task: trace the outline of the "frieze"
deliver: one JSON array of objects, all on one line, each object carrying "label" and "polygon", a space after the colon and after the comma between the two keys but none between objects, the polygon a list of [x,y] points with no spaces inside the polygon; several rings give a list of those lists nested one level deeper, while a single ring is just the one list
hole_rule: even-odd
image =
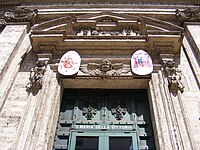
[{"label": "frieze", "polygon": [[39,60],[36,62],[36,66],[35,67],[31,69],[30,76],[30,81],[27,86],[27,90],[37,91],[42,88],[43,82],[43,76],[46,71],[47,65],[47,61],[45,60]]},{"label": "frieze", "polygon": [[108,59],[105,59],[103,60],[99,63],[92,63],[84,64],[80,66],[80,71],[84,73],[88,74],[92,76],[99,76],[103,78],[114,76],[122,76],[120,75],[125,74],[129,72],[130,72],[130,65],[125,64],[121,63],[116,63],[112,64]]},{"label": "frieze", "polygon": [[4,18],[6,22],[29,22],[31,26],[35,23],[35,20],[38,13],[38,10],[36,9],[32,10],[23,8],[18,8],[14,10],[10,10],[4,13]]},{"label": "frieze", "polygon": [[182,93],[184,91],[184,87],[181,81],[181,71],[179,69],[175,68],[175,64],[173,60],[165,60],[167,61],[163,61],[164,70],[168,80],[169,86],[170,91],[175,92],[177,92],[179,89]]},{"label": "frieze", "polygon": [[195,9],[187,8],[183,11],[181,11],[177,9],[176,12],[176,16],[181,26],[182,25],[183,27],[184,22],[199,22],[200,20],[200,9]]}]

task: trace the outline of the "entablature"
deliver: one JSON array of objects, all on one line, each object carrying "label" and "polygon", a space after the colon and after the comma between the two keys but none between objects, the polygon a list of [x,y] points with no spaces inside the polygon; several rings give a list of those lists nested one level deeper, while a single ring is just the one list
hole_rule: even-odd
[{"label": "entablature", "polygon": [[63,17],[42,23],[34,26],[30,36],[32,43],[33,48],[35,52],[41,53],[44,51],[52,51],[53,54],[63,53],[70,49],[77,50],[81,54],[93,55],[116,54],[120,55],[123,54],[130,54],[130,49],[146,49],[149,54],[171,53],[178,54],[180,49],[182,38],[182,28],[178,26],[168,22],[145,16],[140,17],[132,15],[114,13],[110,11],[106,11],[99,13],[93,14],[89,14],[78,16],[71,16]]}]

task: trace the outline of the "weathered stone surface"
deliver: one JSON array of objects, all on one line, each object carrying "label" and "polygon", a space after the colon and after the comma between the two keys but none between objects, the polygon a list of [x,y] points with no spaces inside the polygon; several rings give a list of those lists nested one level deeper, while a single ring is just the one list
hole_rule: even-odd
[{"label": "weathered stone surface", "polygon": [[200,33],[200,24],[195,24],[191,25],[193,24],[188,24],[186,27],[186,29],[190,32],[188,33],[187,34],[190,41],[190,43],[195,51],[196,51],[196,53],[200,61],[200,35],[199,37]]},{"label": "weathered stone surface", "polygon": [[183,98],[181,102],[182,104],[183,110],[182,114],[183,112],[186,121],[187,127],[188,125],[188,130],[191,136],[191,139],[189,140],[193,141],[193,145],[195,149],[198,149],[200,146],[200,142],[199,140],[200,136],[200,132],[199,128],[200,124],[200,105],[200,93],[197,91],[188,91],[183,94]]},{"label": "weathered stone surface", "polygon": [[21,119],[24,114],[24,109],[27,104],[27,98],[28,94],[24,85],[24,82],[28,82],[28,77],[29,77],[27,73],[22,73],[17,75],[16,79],[13,83],[13,85],[5,102],[0,113],[0,129],[4,130],[2,132],[1,130],[2,137],[0,134],[0,136],[2,139],[0,141],[0,145],[4,145],[1,147],[4,149],[10,149],[16,136],[19,127],[20,121]]},{"label": "weathered stone surface", "polygon": [[[160,150],[174,150],[178,149],[189,150],[200,148],[199,140],[200,130],[198,130],[199,124],[200,107],[199,98],[200,100],[199,89],[199,59],[194,55],[199,53],[200,43],[200,32],[195,29],[199,29],[199,25],[188,25],[189,39],[184,38],[183,42],[184,50],[180,48],[182,36],[180,34],[180,28],[170,23],[160,24],[158,20],[152,18],[142,17],[147,20],[147,25],[151,29],[157,29],[154,36],[150,31],[148,36],[142,42],[138,42],[137,36],[129,41],[125,40],[126,46],[119,42],[125,38],[119,40],[109,44],[107,40],[113,40],[111,36],[100,41],[105,44],[103,48],[99,48],[101,45],[98,38],[92,45],[89,43],[93,37],[86,37],[83,39],[67,37],[62,32],[61,36],[55,33],[51,34],[50,29],[57,29],[55,24],[49,27],[47,21],[45,25],[45,32],[36,32],[39,34],[31,35],[37,40],[36,44],[32,41],[36,49],[30,51],[30,41],[28,35],[26,35],[26,27],[18,25],[7,26],[0,36],[0,48],[3,49],[0,58],[0,73],[1,77],[0,88],[0,148],[19,150],[23,149],[32,150],[43,150],[52,149],[52,145],[54,136],[60,103],[62,96],[62,88],[83,88],[126,89],[148,89],[148,93],[153,123],[153,129],[155,138],[156,148]],[[144,77],[134,75],[130,72],[127,76],[123,75],[107,79],[101,79],[94,75],[93,77],[85,76],[80,72],[72,78],[60,78],[57,73],[52,71],[49,65],[44,75],[44,84],[38,93],[27,93],[26,86],[29,81],[30,73],[30,69],[34,67],[38,57],[47,57],[46,53],[52,57],[50,64],[56,66],[59,59],[62,53],[71,48],[77,48],[85,62],[89,63],[93,60],[112,57],[117,62],[125,59],[128,63],[131,55],[136,49],[143,48],[147,49],[150,53],[154,62],[159,65],[158,56],[160,53],[175,54],[175,66],[182,71],[183,75],[182,81],[186,91],[180,94],[179,90],[176,94],[169,92],[168,83],[162,67],[158,67],[151,75]],[[148,11],[143,7],[141,10],[133,8],[129,9],[123,8],[123,13],[128,13],[141,15],[142,12],[144,15],[149,11],[151,17],[160,18],[166,14],[173,20],[175,14],[174,7],[169,10],[160,9]],[[58,15],[78,13],[94,13],[85,8],[84,12],[80,12],[80,7],[74,11],[65,9],[57,11],[56,9],[40,9],[41,19],[48,19],[47,15],[52,14],[52,16]],[[172,27],[173,35],[169,36],[172,33],[169,27]],[[174,34],[174,29],[177,29],[178,33]],[[97,12],[103,11],[100,7]],[[90,44],[84,45],[85,41]],[[116,14],[120,12],[118,6],[118,10]],[[61,85],[57,80],[61,80]],[[112,11],[113,7],[108,9]],[[46,34],[47,29],[49,34]],[[197,50],[194,53],[193,49]],[[136,38],[136,41],[132,40]]]},{"label": "weathered stone surface", "polygon": [[6,26],[2,33],[0,35],[0,46],[1,50],[0,61],[0,79],[3,80],[3,73],[5,73],[7,68],[9,67],[10,63],[10,62],[16,53],[16,52],[22,41],[24,36],[25,36],[26,32],[26,25],[10,25]]},{"label": "weathered stone surface", "polygon": [[[2,69],[0,73],[0,109],[2,108],[6,97],[15,79],[16,75],[20,68],[20,64],[22,61],[23,57],[30,47],[30,41],[28,35],[25,34],[26,28],[27,27],[22,25],[21,29],[19,26],[12,26],[7,30],[6,28],[5,31],[6,32],[10,32],[10,28],[14,28],[14,27],[18,28],[19,27],[19,30],[22,32],[19,32],[19,36],[14,37],[9,33],[8,34],[10,35],[10,39],[7,38],[8,41],[7,46],[2,49],[2,53],[0,61],[1,61],[0,66],[1,70]],[[13,38],[16,43],[9,44],[9,40],[12,40]],[[4,42],[0,42],[0,46],[2,43],[4,46]],[[16,31],[18,30],[14,29],[12,30],[16,30]],[[20,30],[24,29],[23,30],[23,31]],[[18,41],[16,40],[17,38],[18,40]]]}]

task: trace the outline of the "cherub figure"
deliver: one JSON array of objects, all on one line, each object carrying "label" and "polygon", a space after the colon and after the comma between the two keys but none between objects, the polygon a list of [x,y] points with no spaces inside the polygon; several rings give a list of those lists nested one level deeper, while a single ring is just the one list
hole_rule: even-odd
[{"label": "cherub figure", "polygon": [[102,60],[99,64],[97,63],[91,63],[83,65],[81,65],[80,70],[84,73],[94,76],[100,76],[104,78],[105,77],[114,76],[118,76],[122,74],[122,73],[126,73],[130,72],[130,66],[128,65],[126,65],[122,63],[117,63],[113,64],[107,59]]},{"label": "cherub figure", "polygon": [[165,62],[165,67],[164,65],[166,76],[167,76],[170,89],[170,90],[174,91],[179,90],[182,92],[183,92],[184,87],[181,81],[181,71],[176,68],[175,67],[174,61],[169,61]]},{"label": "cherub figure", "polygon": [[30,76],[30,82],[27,86],[28,89],[34,88],[35,89],[40,89],[42,86],[42,78],[46,70],[47,65],[47,61],[42,60],[38,60],[36,63],[36,66],[35,67],[31,69]]}]

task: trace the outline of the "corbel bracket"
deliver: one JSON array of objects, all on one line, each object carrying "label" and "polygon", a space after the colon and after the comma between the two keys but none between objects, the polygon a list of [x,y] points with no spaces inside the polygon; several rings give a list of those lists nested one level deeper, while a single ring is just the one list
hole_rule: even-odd
[{"label": "corbel bracket", "polygon": [[47,67],[48,61],[47,59],[38,59],[37,63],[36,61],[36,65],[35,67],[31,69],[30,76],[30,81],[27,86],[27,90],[32,91],[37,91],[42,88],[43,82],[43,77]]},{"label": "corbel bracket", "polygon": [[160,54],[160,57],[162,62],[163,70],[166,76],[168,81],[169,89],[172,92],[177,92],[179,89],[181,93],[184,91],[184,87],[181,81],[181,71],[177,68],[175,67],[175,63],[173,59],[173,55],[169,54]]}]

